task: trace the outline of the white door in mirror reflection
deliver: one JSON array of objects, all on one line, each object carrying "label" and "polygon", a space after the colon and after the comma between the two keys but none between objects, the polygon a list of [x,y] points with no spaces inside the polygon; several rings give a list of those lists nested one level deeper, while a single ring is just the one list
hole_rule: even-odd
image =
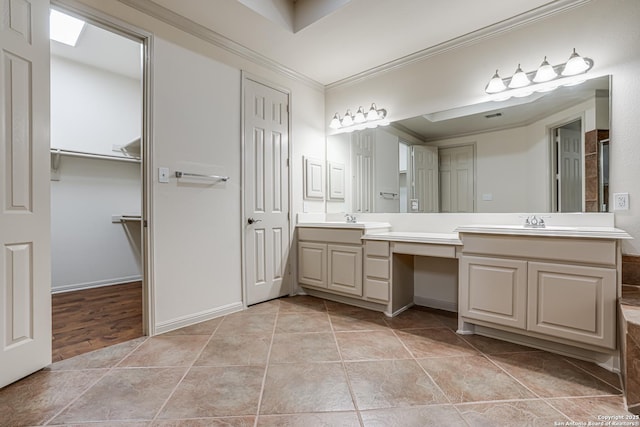
[{"label": "white door in mirror reflection", "polygon": [[582,203],[582,159],[581,151],[582,141],[580,127],[580,120],[557,129],[557,139],[558,175],[559,179],[558,188],[558,200],[557,204],[559,212],[580,212],[583,210]]},{"label": "white door in mirror reflection", "polygon": [[370,130],[353,133],[351,146],[353,194],[353,211],[361,213],[374,212],[373,199],[373,185],[374,181],[373,172],[374,148],[375,134]]},{"label": "white door in mirror reflection", "polygon": [[440,212],[474,212],[475,188],[474,184],[475,178],[475,174],[474,155],[475,149],[474,145],[466,145],[448,148],[440,148],[439,153]]},{"label": "white door in mirror reflection", "polygon": [[438,212],[439,189],[438,188],[438,151],[437,147],[432,147],[419,145],[415,145],[410,147],[411,152],[410,156],[409,181],[411,185],[411,199],[414,201],[409,204],[407,212]]}]

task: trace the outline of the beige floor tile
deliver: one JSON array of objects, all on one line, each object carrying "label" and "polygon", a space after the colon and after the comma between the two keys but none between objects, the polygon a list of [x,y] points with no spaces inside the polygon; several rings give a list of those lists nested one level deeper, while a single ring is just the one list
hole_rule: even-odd
[{"label": "beige floor tile", "polygon": [[148,337],[144,337],[132,340],[90,352],[54,363],[46,368],[53,371],[91,369],[110,368],[116,365],[145,341]]},{"label": "beige floor tile", "polygon": [[253,415],[257,414],[260,392],[264,375],[264,367],[247,366],[249,367],[193,367],[175,391],[160,414],[158,419],[172,419]]},{"label": "beige floor tile", "polygon": [[498,400],[521,399],[535,398],[536,396],[511,377],[505,373],[498,367],[482,356],[431,358],[417,361],[423,367],[452,403]]},{"label": "beige floor tile", "polygon": [[106,422],[95,422],[81,423],[59,424],[47,424],[47,426],[56,427],[56,426],[65,427],[148,427],[151,423],[147,421],[141,422],[128,422],[108,421]]},{"label": "beige floor tile", "polygon": [[621,379],[619,374],[609,371],[599,366],[594,363],[571,358],[565,358],[568,362],[574,365],[579,367],[593,375],[599,379],[615,387],[620,390],[622,390]]},{"label": "beige floor tile", "polygon": [[17,426],[38,425],[43,423],[51,418],[73,400],[79,396],[96,381],[107,372],[106,370],[72,371],[51,372],[46,370],[37,372],[18,382],[0,389],[0,426]]},{"label": "beige floor tile", "polygon": [[149,338],[118,365],[120,367],[157,367],[180,366],[191,366],[200,352],[204,347],[209,338],[208,336],[200,335],[183,335],[169,336],[162,335]]},{"label": "beige floor tile", "polygon": [[260,414],[282,414],[305,413],[355,410],[343,368],[341,363],[302,363],[300,364],[292,364],[272,365],[268,368]]},{"label": "beige floor tile", "polygon": [[211,339],[195,362],[193,366],[214,366],[251,365],[266,365],[271,341],[271,334],[247,334],[245,335],[216,335]]},{"label": "beige floor tile", "polygon": [[432,405],[430,406],[371,410],[362,411],[361,416],[365,427],[460,427],[466,424],[455,408],[451,405]]},{"label": "beige floor tile", "polygon": [[[549,399],[548,403],[554,407],[576,423],[582,423],[587,426],[589,422],[595,423],[604,421],[602,417],[611,416],[622,416],[617,421],[631,422],[635,421],[635,427],[640,426],[640,420],[627,419],[627,417],[633,417],[633,415],[625,409],[623,396],[613,396],[611,397],[576,398]],[[633,426],[632,423],[627,425]],[[612,420],[611,417],[608,421]]]},{"label": "beige floor tile", "polygon": [[409,309],[392,318],[385,318],[386,323],[393,329],[410,329],[433,328],[441,328],[445,326],[438,318],[428,311],[413,309]]},{"label": "beige floor tile", "polygon": [[262,427],[359,427],[360,423],[356,412],[329,412],[325,413],[300,414],[286,415],[261,415],[258,419],[257,426]]},{"label": "beige floor tile", "polygon": [[474,349],[450,329],[442,328],[417,329],[411,330],[395,331],[398,337],[416,358],[440,357],[455,356],[469,356],[478,354],[478,352]]},{"label": "beige floor tile", "polygon": [[129,368],[127,369],[115,369],[111,371],[58,416],[54,419],[54,423],[73,423],[95,421],[106,421],[151,420],[161,407],[184,374],[185,368]]},{"label": "beige floor tile", "polygon": [[280,313],[297,312],[327,312],[325,301],[322,299],[310,296],[294,296],[296,297],[281,298],[279,307]]},{"label": "beige floor tile", "polygon": [[304,313],[295,312],[293,313],[283,313],[279,314],[276,325],[276,333],[290,333],[313,332],[331,332],[331,326],[329,322],[328,314],[320,312],[316,313],[302,312]]},{"label": "beige floor tile", "polygon": [[333,334],[329,333],[296,333],[294,334],[278,334],[274,335],[270,358],[270,364],[287,363],[318,362],[340,361],[340,357]]},{"label": "beige floor tile", "polygon": [[167,332],[161,335],[163,336],[184,335],[211,335],[216,329],[224,318],[220,317],[185,327],[172,331]]},{"label": "beige floor tile", "polygon": [[521,427],[525,426],[540,427],[563,425],[569,420],[549,405],[541,400],[533,400],[529,401],[516,401],[473,404],[462,404],[456,406],[469,426],[474,427]]},{"label": "beige floor tile", "polygon": [[248,416],[246,417],[233,417],[211,418],[190,419],[176,420],[157,420],[151,423],[149,427],[253,427],[255,423],[255,416]]},{"label": "beige floor tile", "polygon": [[545,352],[535,352],[533,353],[517,353],[493,355],[488,356],[509,373],[538,395],[542,397],[560,397],[606,395],[620,394],[620,391],[596,378],[566,361],[563,357]]},{"label": "beige floor tile", "polygon": [[407,359],[412,357],[397,337],[389,330],[382,330],[380,331],[350,332],[341,332],[335,334],[341,354],[343,360],[347,361],[366,360],[401,359]]},{"label": "beige floor tile", "polygon": [[428,405],[431,404],[448,403],[445,396],[414,360],[391,360],[385,361],[350,362],[345,363],[346,368],[352,388],[356,398],[357,406],[359,410]]},{"label": "beige floor tile", "polygon": [[384,315],[380,313],[368,310],[358,309],[362,311],[346,312],[330,312],[330,319],[333,330],[337,332],[354,331],[381,330],[385,330],[389,328],[384,320]]},{"label": "beige floor tile", "polygon": [[236,313],[231,315],[225,316],[222,322],[216,330],[215,335],[235,335],[240,334],[263,333],[272,334],[276,317],[276,313],[252,314]]},{"label": "beige floor tile", "polygon": [[523,352],[540,351],[533,348],[496,339],[479,335],[466,335],[461,338],[483,353],[490,354]]}]

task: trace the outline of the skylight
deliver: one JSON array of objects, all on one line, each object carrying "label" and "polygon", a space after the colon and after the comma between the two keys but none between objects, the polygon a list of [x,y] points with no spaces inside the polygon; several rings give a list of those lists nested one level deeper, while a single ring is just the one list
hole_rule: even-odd
[{"label": "skylight", "polygon": [[68,15],[53,9],[50,10],[50,39],[62,43],[75,47],[79,37],[85,25],[85,22],[81,20]]}]

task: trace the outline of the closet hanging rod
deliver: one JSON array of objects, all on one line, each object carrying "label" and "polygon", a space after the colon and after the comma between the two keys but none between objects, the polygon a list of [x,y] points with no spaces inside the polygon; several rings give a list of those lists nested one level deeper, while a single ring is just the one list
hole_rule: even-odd
[{"label": "closet hanging rod", "polygon": [[176,178],[190,177],[201,178],[205,178],[209,179],[220,180],[225,182],[229,180],[229,176],[209,175],[200,174],[194,173],[189,173],[180,171],[176,171],[175,174]]},{"label": "closet hanging rod", "polygon": [[92,153],[70,150],[65,150],[61,149],[51,148],[50,150],[51,154],[61,155],[73,157],[87,158],[119,161],[136,163],[140,163],[141,159],[126,157],[109,155]]}]

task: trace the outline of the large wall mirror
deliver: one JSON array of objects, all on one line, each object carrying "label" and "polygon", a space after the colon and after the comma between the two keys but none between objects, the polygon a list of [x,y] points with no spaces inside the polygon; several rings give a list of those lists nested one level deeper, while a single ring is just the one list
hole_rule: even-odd
[{"label": "large wall mirror", "polygon": [[339,197],[332,197],[336,192],[328,189],[327,212],[596,212],[608,210],[608,151],[610,124],[610,75],[589,80],[581,84],[499,102],[493,101],[424,115],[392,123],[388,126],[329,136],[327,140],[327,173],[335,169],[340,172],[336,177],[328,176],[327,182],[343,189]]}]

